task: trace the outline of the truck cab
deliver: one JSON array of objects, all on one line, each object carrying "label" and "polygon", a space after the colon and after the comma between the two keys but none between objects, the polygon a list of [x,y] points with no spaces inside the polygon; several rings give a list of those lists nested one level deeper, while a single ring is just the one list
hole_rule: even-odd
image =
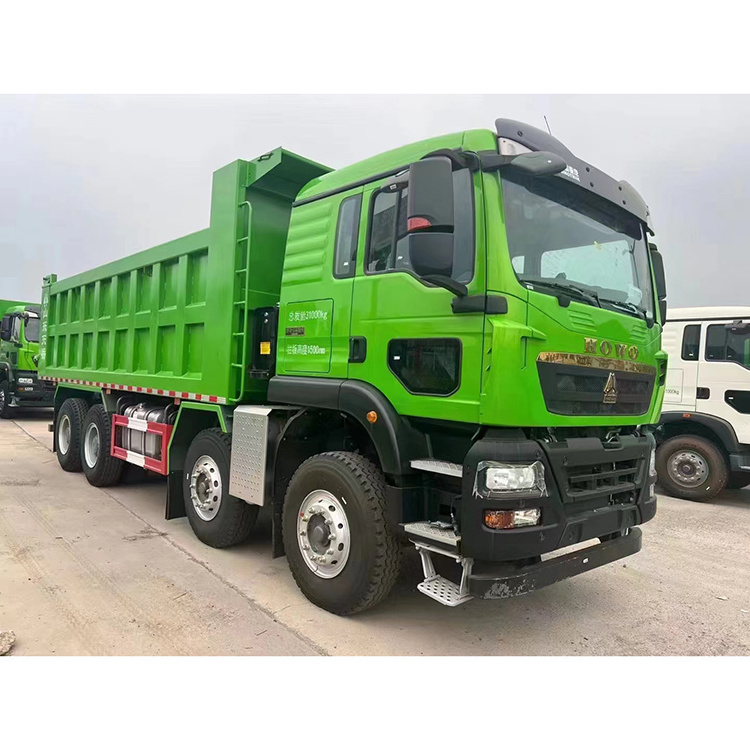
[{"label": "truck cab", "polygon": [[54,387],[38,378],[40,320],[40,306],[27,303],[5,303],[0,305],[4,308],[0,322],[0,418],[10,418],[15,407],[52,407],[54,398]]},{"label": "truck cab", "polygon": [[709,501],[725,488],[738,489],[750,485],[750,307],[719,307],[674,308],[670,312],[663,338],[665,350],[669,353],[669,363],[660,428],[657,466],[660,482],[668,493],[677,497],[698,501]]}]

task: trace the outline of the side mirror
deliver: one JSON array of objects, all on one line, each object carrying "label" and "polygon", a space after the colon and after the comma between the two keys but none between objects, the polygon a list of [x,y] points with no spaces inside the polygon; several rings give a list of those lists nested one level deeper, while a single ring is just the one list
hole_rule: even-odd
[{"label": "side mirror", "polygon": [[454,227],[453,174],[451,161],[444,157],[436,157],[422,160],[411,165],[409,172],[409,190],[407,202],[407,223],[408,231],[437,230],[453,233]]},{"label": "side mirror", "polygon": [[12,318],[8,315],[3,317],[0,326],[0,340],[6,341],[10,341],[11,331]]},{"label": "side mirror", "polygon": [[454,216],[453,165],[447,157],[431,157],[412,164],[409,173],[407,208],[408,251],[412,270],[425,281],[445,288],[462,297],[467,293],[466,287],[452,279],[454,252]]},{"label": "side mirror", "polygon": [[666,296],[667,298],[666,282],[662,255],[658,250],[655,244],[649,243],[650,256],[651,256],[656,286],[656,292],[659,303],[660,314],[662,325],[666,322],[667,309]]}]

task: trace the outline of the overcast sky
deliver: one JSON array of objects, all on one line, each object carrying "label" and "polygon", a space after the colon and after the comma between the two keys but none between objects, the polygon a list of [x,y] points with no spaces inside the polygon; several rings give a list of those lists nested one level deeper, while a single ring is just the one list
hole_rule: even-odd
[{"label": "overcast sky", "polygon": [[747,289],[750,261],[747,246],[750,195],[750,96],[642,96],[538,95],[434,96],[326,95],[246,96],[0,96],[0,298],[39,300],[42,275],[55,272],[59,279],[208,226],[212,171],[237,158],[251,159],[279,145],[335,169],[414,140],[472,128],[492,128],[496,117],[517,119],[542,128],[547,115],[553,134],[579,156],[614,177],[629,181],[649,203],[659,246],[665,257],[670,305],[750,304]]}]

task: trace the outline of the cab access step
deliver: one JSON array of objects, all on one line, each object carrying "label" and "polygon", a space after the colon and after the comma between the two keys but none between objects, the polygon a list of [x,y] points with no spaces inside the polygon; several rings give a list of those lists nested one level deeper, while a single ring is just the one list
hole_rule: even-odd
[{"label": "cab access step", "polygon": [[[503,599],[525,594],[636,553],[642,548],[642,531],[637,528],[631,528],[622,536],[562,555],[549,558],[540,562],[515,567],[512,563],[503,562],[489,568],[485,564],[481,573],[473,572],[474,560],[461,554],[460,549],[461,537],[452,526],[441,522],[418,522],[403,524],[404,531],[419,553],[422,563],[425,579],[417,588],[426,595],[447,606],[454,607],[464,603],[475,597],[486,599]],[[461,566],[460,583],[453,582],[435,572],[431,554],[437,554],[452,558]]]}]

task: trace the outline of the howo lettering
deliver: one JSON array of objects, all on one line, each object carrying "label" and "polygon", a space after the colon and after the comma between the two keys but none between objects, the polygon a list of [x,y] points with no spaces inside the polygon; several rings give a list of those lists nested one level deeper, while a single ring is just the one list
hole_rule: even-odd
[{"label": "howo lettering", "polygon": [[[67,279],[44,279],[41,344],[43,377],[56,382],[54,442],[59,462],[66,471],[83,471],[94,486],[115,484],[126,461],[167,476],[167,518],[186,515],[197,537],[214,548],[243,542],[263,505],[272,517],[273,555],[285,555],[301,592],[317,605],[342,616],[365,610],[385,598],[398,575],[401,553],[416,547],[425,571],[419,590],[445,605],[522,594],[634,553],[642,546],[639,525],[655,516],[652,424],[658,422],[667,364],[660,337],[667,304],[661,255],[648,240],[649,210],[634,189],[575,157],[560,141],[526,124],[499,118],[493,130],[473,130],[420,141],[335,171],[279,148],[252,161],[237,160],[214,173],[209,228]],[[436,555],[453,559],[451,579],[435,572]]]}]

